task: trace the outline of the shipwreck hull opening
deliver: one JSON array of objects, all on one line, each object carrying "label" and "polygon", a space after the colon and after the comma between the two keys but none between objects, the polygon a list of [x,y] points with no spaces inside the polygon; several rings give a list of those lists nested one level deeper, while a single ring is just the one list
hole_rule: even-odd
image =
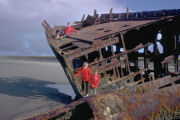
[{"label": "shipwreck hull opening", "polygon": [[57,116],[53,117],[47,120],[55,120],[59,119],[64,120],[93,120],[94,118],[93,112],[91,108],[89,106],[87,102],[85,102],[80,104],[76,106],[74,106],[76,107],[68,111],[62,113]]}]

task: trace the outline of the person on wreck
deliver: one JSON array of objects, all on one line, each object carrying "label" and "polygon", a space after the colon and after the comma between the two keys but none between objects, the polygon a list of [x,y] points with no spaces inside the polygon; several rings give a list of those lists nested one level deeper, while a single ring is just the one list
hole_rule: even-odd
[{"label": "person on wreck", "polygon": [[84,62],[83,67],[78,70],[78,72],[74,75],[77,76],[81,75],[82,83],[82,90],[83,92],[86,85],[86,96],[88,96],[89,83],[91,76],[91,70],[88,66],[88,63],[86,62]]},{"label": "person on wreck", "polygon": [[79,34],[76,30],[76,29],[72,27],[70,23],[68,22],[66,27],[65,27],[64,31],[60,31],[57,36],[57,39],[67,37],[71,35],[71,32],[76,32],[74,33]]},{"label": "person on wreck", "polygon": [[97,70],[94,70],[94,74],[90,76],[92,77],[91,78],[89,82],[90,86],[89,90],[90,88],[90,94],[92,95],[96,94],[96,90],[99,84],[100,75],[99,77]]}]

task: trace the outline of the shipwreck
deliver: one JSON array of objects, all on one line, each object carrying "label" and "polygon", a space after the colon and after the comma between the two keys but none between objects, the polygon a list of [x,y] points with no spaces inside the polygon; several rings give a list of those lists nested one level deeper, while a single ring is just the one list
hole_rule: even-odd
[{"label": "shipwreck", "polygon": [[[67,38],[60,40],[56,40],[56,35],[58,30],[63,30],[65,26],[57,26],[51,27],[45,20],[42,24],[45,29],[47,40],[55,55],[59,61],[77,97],[84,97],[85,95],[81,90],[81,79],[73,76],[80,67],[82,67],[82,62],[89,62],[89,68],[98,70],[98,74],[100,75],[100,84],[97,90],[97,95],[90,97],[86,97],[72,103],[64,107],[28,118],[26,119],[80,119],[79,115],[82,113],[86,115],[80,117],[84,119],[114,119],[131,120],[150,119],[150,116],[161,111],[164,107],[168,107],[173,110],[180,106],[180,96],[179,92],[180,88],[179,84],[180,82],[179,58],[180,50],[180,9],[152,11],[136,12],[129,12],[128,8],[126,13],[113,13],[111,8],[110,13],[98,15],[95,9],[93,15],[83,16],[81,21],[75,23],[73,27],[77,29],[80,34],[76,35],[74,34]],[[178,114],[173,116],[178,118]]]},{"label": "shipwreck", "polygon": [[[65,38],[61,40],[56,40],[56,31],[64,29],[64,26],[56,26],[55,25],[53,29],[45,20],[43,23],[46,33],[47,40],[54,53],[62,66],[69,81],[74,91],[79,98],[85,95],[81,91],[81,86],[80,88],[81,80],[78,78],[74,77],[74,73],[83,65],[83,62],[88,62],[91,69],[97,69],[100,76],[101,76],[100,83],[98,89],[98,93],[115,90],[154,80],[158,78],[172,74],[179,75],[178,61],[180,42],[180,10],[166,10],[146,12],[139,12],[131,13],[127,8],[127,13],[112,13],[112,8],[109,14],[102,14],[100,17],[95,10],[93,16],[88,15],[85,20],[84,14],[80,22],[75,22],[74,28],[76,28],[80,34],[78,35],[71,35],[71,37]],[[161,44],[163,52],[158,49],[158,44]],[[174,69],[169,69],[168,66],[171,62]]]}]

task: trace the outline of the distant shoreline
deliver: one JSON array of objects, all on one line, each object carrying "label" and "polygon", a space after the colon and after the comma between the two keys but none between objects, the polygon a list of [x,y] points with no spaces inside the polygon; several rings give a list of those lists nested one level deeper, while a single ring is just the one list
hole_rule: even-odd
[{"label": "distant shoreline", "polygon": [[58,62],[58,61],[55,56],[0,56],[0,59],[5,60],[17,60],[30,61],[45,62]]},{"label": "distant shoreline", "polygon": [[[58,63],[58,61],[55,56],[0,56],[0,59],[3,60],[17,60],[30,61],[45,62],[54,62]],[[180,61],[180,56],[179,59]]]}]

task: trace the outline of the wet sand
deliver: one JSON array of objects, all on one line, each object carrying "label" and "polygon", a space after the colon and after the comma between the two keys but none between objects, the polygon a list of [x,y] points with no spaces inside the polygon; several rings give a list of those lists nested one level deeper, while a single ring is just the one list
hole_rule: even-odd
[{"label": "wet sand", "polygon": [[[0,57],[0,116],[0,120],[12,120],[20,118],[26,117],[46,111],[58,108],[71,102],[75,95],[70,85],[60,64],[55,60],[50,58],[51,60],[45,58],[41,58],[36,57],[35,59],[30,57],[23,58],[23,57]],[[179,64],[180,66],[180,61]]]},{"label": "wet sand", "polygon": [[66,104],[70,103],[73,97],[75,96],[73,91],[59,63],[53,61],[49,62],[33,61],[33,59],[29,60],[17,59],[10,59],[2,57],[0,57],[0,112],[1,120],[11,120],[21,118],[42,112],[50,110],[55,109]]}]

